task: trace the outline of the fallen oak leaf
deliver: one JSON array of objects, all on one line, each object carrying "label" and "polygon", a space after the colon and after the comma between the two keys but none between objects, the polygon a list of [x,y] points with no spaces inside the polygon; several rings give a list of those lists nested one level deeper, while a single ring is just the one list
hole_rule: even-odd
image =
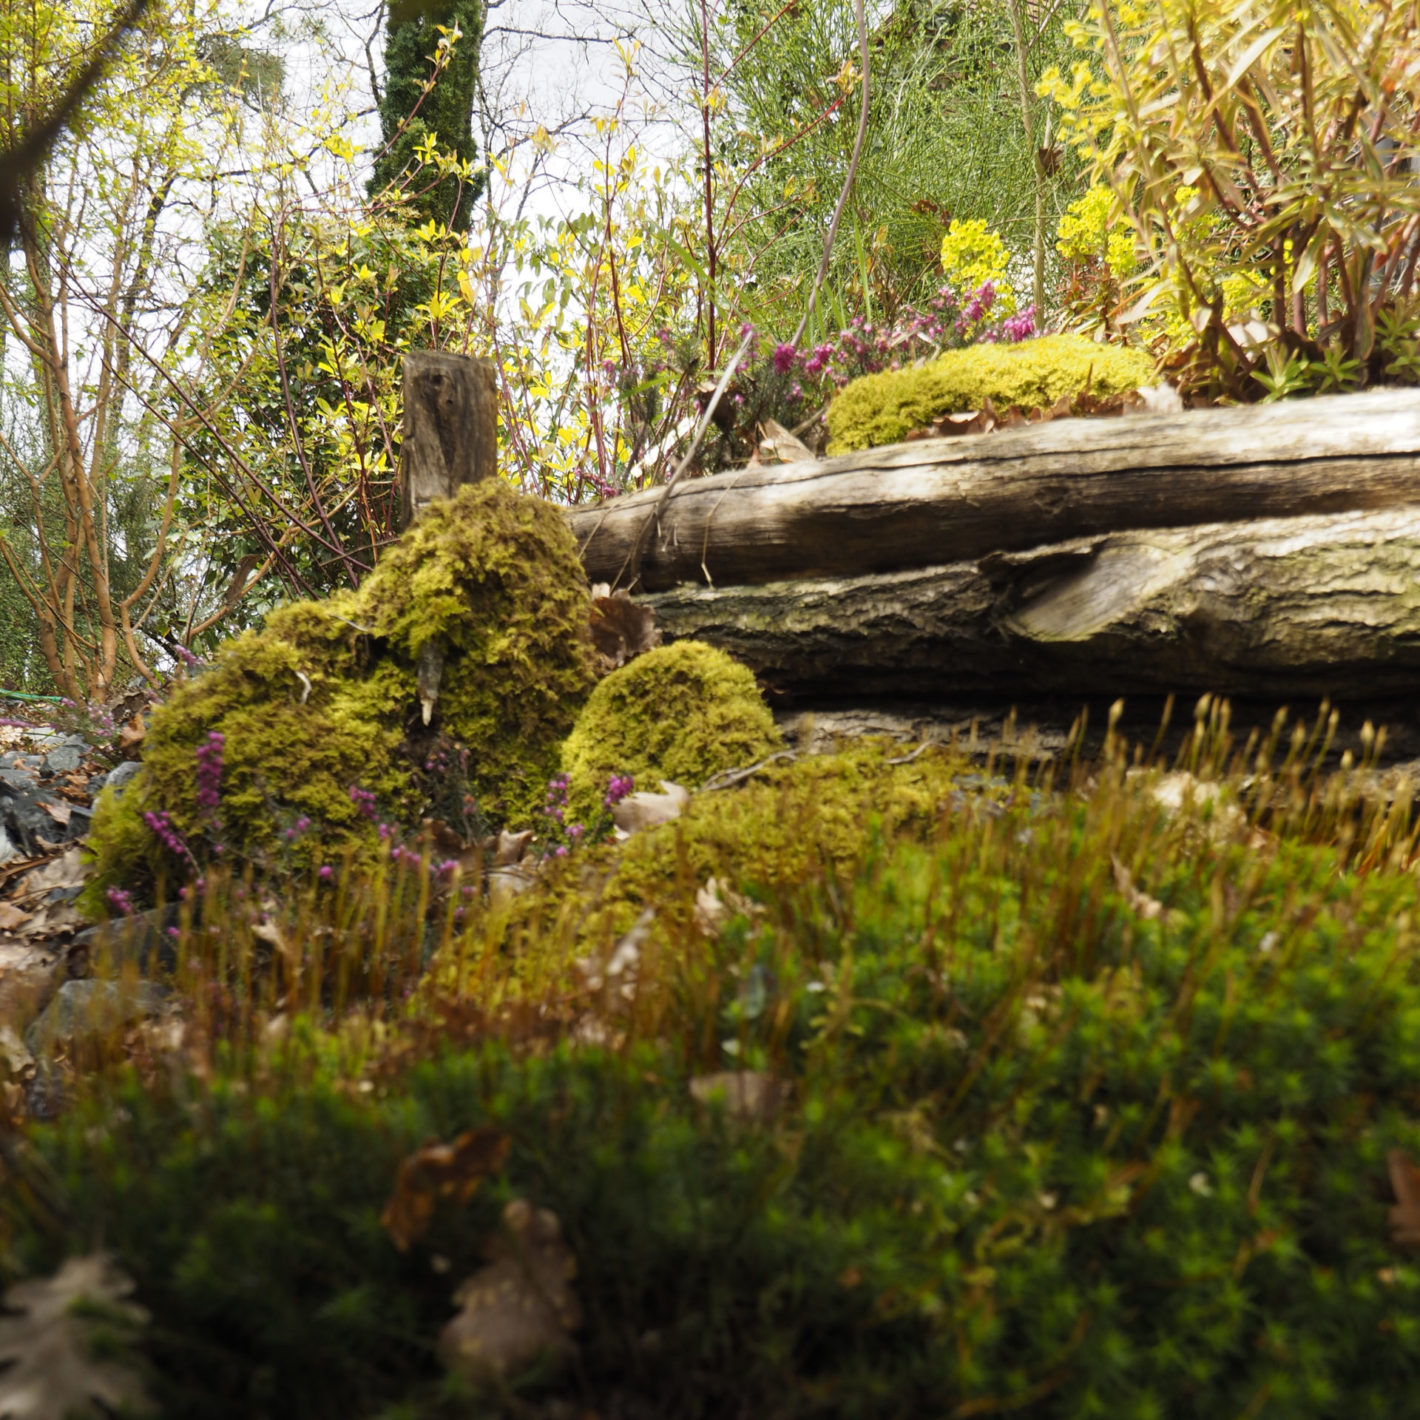
[{"label": "fallen oak leaf", "polygon": [[595,588],[590,618],[590,628],[594,645],[608,671],[618,668],[637,656],[661,644],[662,636],[654,609],[632,601],[625,589],[599,595],[601,586]]},{"label": "fallen oak leaf", "polygon": [[134,1331],[148,1320],[145,1310],[126,1300],[134,1285],[102,1252],[68,1259],[54,1276],[28,1280],[10,1287],[4,1295],[4,1314],[0,1316],[0,1415],[18,1420],[92,1420],[113,1414],[122,1407],[150,1411],[152,1404],[137,1374],[96,1349],[102,1332]]},{"label": "fallen oak leaf", "polygon": [[11,932],[21,927],[28,922],[33,914],[17,907],[11,902],[0,902],[0,931]]},{"label": "fallen oak leaf", "polygon": [[483,1126],[459,1135],[450,1145],[431,1140],[399,1164],[394,1190],[379,1219],[400,1252],[404,1252],[426,1232],[439,1200],[450,1199],[461,1205],[470,1199],[483,1179],[502,1170],[511,1143],[507,1135],[493,1126]]},{"label": "fallen oak leaf", "polygon": [[548,1209],[536,1209],[524,1198],[509,1201],[503,1212],[504,1235],[491,1240],[484,1249],[488,1263],[461,1285],[453,1298],[460,1311],[442,1330],[436,1350],[446,1366],[474,1383],[509,1379],[541,1359],[568,1361],[578,1350],[570,1334],[583,1324],[582,1306],[571,1284],[577,1275],[576,1259],[564,1241],[559,1218]]},{"label": "fallen oak leaf", "polygon": [[47,800],[41,802],[39,806],[46,812],[62,827],[67,827],[70,822],[72,810],[69,804],[60,800],[51,801]]},{"label": "fallen oak leaf", "polygon": [[123,726],[119,736],[119,745],[126,755],[142,744],[146,737],[146,727],[142,715],[139,713],[134,715],[128,723]]}]

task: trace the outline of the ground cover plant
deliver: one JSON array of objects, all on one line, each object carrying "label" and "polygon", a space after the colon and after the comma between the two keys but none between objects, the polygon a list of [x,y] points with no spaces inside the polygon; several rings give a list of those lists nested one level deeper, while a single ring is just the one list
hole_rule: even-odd
[{"label": "ground cover plant", "polygon": [[[1312,763],[1324,731],[1227,758],[1202,723],[1181,768],[1137,771],[1122,748],[1052,779],[883,744],[768,765],[741,785],[700,795],[674,824],[554,861],[533,890],[515,899],[443,898],[407,863],[377,890],[405,920],[436,924],[380,949],[346,883],[341,917],[312,896],[250,914],[213,875],[235,931],[182,930],[176,988],[188,1013],[179,1031],[90,1041],[71,1107],[8,1145],[5,1266],[37,1277],[102,1243],[150,1317],[135,1346],[148,1394],[165,1415],[556,1415],[895,1415],[919,1413],[1151,1416],[1402,1414],[1420,1368],[1408,1168],[1419,1157],[1415,841],[1408,804],[1359,794],[1365,770],[1322,776]],[[523,1200],[554,1215],[570,1258],[579,1316],[544,1364],[480,1380],[445,1372],[438,1342],[458,1283],[479,1267]],[[448,1188],[408,1170],[440,1140],[460,1158],[481,1138],[484,1152]],[[333,945],[360,940],[351,958],[384,962],[382,985],[332,986]]]}]

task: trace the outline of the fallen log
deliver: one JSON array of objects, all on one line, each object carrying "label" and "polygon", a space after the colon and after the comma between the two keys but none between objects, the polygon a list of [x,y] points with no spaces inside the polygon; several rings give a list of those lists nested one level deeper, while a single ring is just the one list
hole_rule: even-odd
[{"label": "fallen log", "polygon": [[1420,679],[1420,503],[1386,510],[1106,534],[941,566],[848,578],[812,579],[715,588],[687,586],[637,599],[656,610],[666,640],[694,636],[722,647],[750,666],[774,692],[815,700],[1039,694],[1101,695],[1206,691],[1229,695],[1350,699],[1414,693]]},{"label": "fallen log", "polygon": [[[590,579],[654,592],[685,582],[717,585],[765,583],[795,577],[841,577],[944,564],[1107,532],[1379,508],[1420,500],[1420,391],[1389,389],[1285,404],[1106,419],[1064,419],[986,435],[923,440],[828,460],[743,469],[570,511],[568,516]],[[637,558],[632,553],[646,518],[656,521]]]}]

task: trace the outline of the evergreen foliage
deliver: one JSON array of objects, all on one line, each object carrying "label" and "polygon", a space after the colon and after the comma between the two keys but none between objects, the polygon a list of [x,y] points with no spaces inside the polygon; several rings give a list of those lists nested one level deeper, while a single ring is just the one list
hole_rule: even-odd
[{"label": "evergreen foliage", "polygon": [[[472,124],[480,45],[485,21],[485,0],[397,0],[389,9],[385,58],[385,84],[379,107],[384,146],[377,159],[369,187],[372,197],[398,180],[422,160],[417,151],[431,143],[465,170],[432,178],[432,168],[421,174],[411,200],[420,216],[460,232],[467,230],[481,183],[473,171],[477,153]],[[434,67],[432,58],[442,38],[451,42],[452,52],[426,92]]]}]

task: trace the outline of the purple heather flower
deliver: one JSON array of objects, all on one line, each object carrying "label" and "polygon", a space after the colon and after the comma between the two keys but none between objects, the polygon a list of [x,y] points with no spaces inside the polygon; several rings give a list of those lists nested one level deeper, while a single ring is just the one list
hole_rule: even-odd
[{"label": "purple heather flower", "polygon": [[218,813],[220,808],[225,736],[219,731],[210,731],[205,743],[197,748],[196,799],[199,812],[215,826],[219,826]]},{"label": "purple heather flower", "polygon": [[614,774],[609,778],[607,790],[603,802],[604,809],[610,810],[634,790],[634,777],[629,775],[623,776]]},{"label": "purple heather flower", "polygon": [[786,374],[793,367],[797,354],[796,346],[791,343],[781,343],[776,345],[772,357],[775,370],[781,374]]},{"label": "purple heather flower", "polygon": [[111,885],[105,892],[105,899],[112,911],[121,916],[131,916],[135,910],[131,895],[125,890]]},{"label": "purple heather flower", "polygon": [[328,864],[324,864],[319,867],[317,876],[321,882],[329,882],[333,880],[334,876],[334,870],[332,866]]}]

